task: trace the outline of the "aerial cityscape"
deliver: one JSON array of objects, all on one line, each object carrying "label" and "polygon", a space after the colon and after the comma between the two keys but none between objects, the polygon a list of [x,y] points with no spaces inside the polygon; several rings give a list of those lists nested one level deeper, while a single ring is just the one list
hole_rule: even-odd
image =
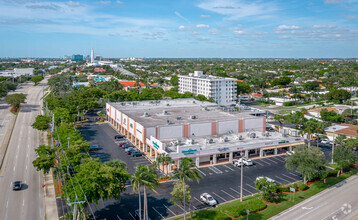
[{"label": "aerial cityscape", "polygon": [[228,220],[232,219],[311,220],[355,220],[358,216],[358,0],[283,1],[205,0],[154,1],[122,0],[0,0],[0,219],[5,220],[163,220]]}]

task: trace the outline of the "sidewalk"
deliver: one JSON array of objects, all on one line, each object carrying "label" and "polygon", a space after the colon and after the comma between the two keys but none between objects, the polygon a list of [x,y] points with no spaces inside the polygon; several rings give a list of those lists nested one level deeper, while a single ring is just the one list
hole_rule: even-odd
[{"label": "sidewalk", "polygon": [[[55,191],[52,173],[54,171],[51,169],[48,174],[43,174],[43,179],[45,187],[44,188],[44,196],[45,216],[45,220],[57,220],[58,218],[58,213],[56,200],[55,195]],[[41,136],[40,141],[41,144],[47,144],[47,132],[41,132]]]}]

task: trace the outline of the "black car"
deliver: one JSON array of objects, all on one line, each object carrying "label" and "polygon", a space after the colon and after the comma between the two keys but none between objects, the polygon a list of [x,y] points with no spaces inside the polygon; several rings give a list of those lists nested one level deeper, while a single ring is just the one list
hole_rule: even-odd
[{"label": "black car", "polygon": [[134,157],[142,156],[143,154],[144,153],[137,151],[135,151],[130,154]]},{"label": "black car", "polygon": [[120,135],[114,135],[114,139],[120,139],[124,138],[124,136],[119,134]]},{"label": "black car", "polygon": [[99,145],[95,144],[94,145],[90,145],[89,150],[90,151],[98,151],[99,149]]},{"label": "black car", "polygon": [[132,153],[137,152],[137,150],[133,148],[134,149],[132,149],[128,151],[127,152],[128,155],[132,155]]},{"label": "black car", "polygon": [[21,181],[16,181],[14,182],[13,183],[13,190],[21,190]]}]

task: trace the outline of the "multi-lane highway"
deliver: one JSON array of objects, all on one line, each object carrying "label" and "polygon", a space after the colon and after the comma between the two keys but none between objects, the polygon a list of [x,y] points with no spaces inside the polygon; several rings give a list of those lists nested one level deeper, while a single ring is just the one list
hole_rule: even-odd
[{"label": "multi-lane highway", "polygon": [[[41,173],[39,172],[33,167],[32,162],[36,157],[34,149],[40,144],[39,136],[39,132],[31,127],[31,125],[40,111],[43,93],[44,82],[36,86],[29,85],[21,89],[23,93],[27,94],[27,99],[25,104],[23,104],[19,113],[17,119],[9,144],[5,160],[1,171],[0,178],[0,219],[5,220],[30,220],[34,219],[39,220],[45,219],[44,213],[44,196],[42,186],[43,183]],[[23,185],[21,191],[12,191],[12,183],[17,180],[22,181]]]}]

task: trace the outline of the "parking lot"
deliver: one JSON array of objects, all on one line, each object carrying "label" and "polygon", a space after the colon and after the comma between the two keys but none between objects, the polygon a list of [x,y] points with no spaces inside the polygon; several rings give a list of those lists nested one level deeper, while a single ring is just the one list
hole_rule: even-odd
[{"label": "parking lot", "polygon": [[[189,182],[192,198],[190,206],[195,210],[208,207],[207,205],[200,201],[200,195],[205,192],[210,194],[217,200],[219,204],[225,202],[240,198],[240,190],[241,168],[235,167],[231,164],[223,164],[209,167],[196,168],[203,176],[199,184],[195,182]],[[108,123],[96,124],[94,119],[89,118],[88,122],[84,123],[82,127],[78,129],[82,134],[85,139],[93,144],[99,144],[100,148],[98,151],[91,152],[90,155],[95,158],[99,158],[103,162],[116,159],[126,162],[130,173],[134,173],[134,166],[141,164],[148,165],[152,163],[145,157],[132,157],[126,154],[123,148],[119,148],[113,137],[118,133]],[[295,182],[302,179],[298,173],[287,170],[284,166],[284,160],[285,156],[278,156],[254,160],[254,166],[244,166],[243,196],[248,196],[257,193],[254,185],[256,177],[263,175],[275,180],[276,182],[285,184]],[[134,212],[138,207],[138,194],[133,192],[132,187],[128,184],[127,191],[122,194],[120,201],[112,200],[104,201],[100,201],[98,205],[93,204],[91,205],[94,210],[97,219],[134,219]],[[149,191],[148,196],[148,201],[149,215],[151,219],[163,219],[184,213],[182,205],[173,205],[170,201],[173,182],[162,183],[157,189],[158,194]]]}]

